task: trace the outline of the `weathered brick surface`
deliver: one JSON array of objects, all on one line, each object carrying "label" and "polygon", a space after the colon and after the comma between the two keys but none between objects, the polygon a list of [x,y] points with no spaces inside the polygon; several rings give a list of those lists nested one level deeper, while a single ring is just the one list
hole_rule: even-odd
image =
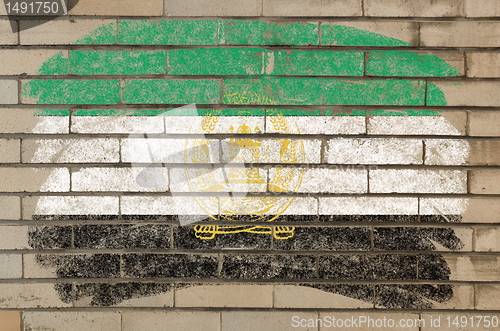
[{"label": "weathered brick surface", "polygon": [[[184,147],[187,142],[187,139],[157,139],[153,138],[145,139],[137,139],[131,138],[121,140],[121,153],[122,161],[126,162],[145,163],[192,163],[197,162],[190,159],[184,159]],[[215,140],[191,140],[205,146],[208,150],[208,163],[219,163],[219,141]]]},{"label": "weathered brick surface", "polygon": [[467,175],[465,171],[441,170],[434,171],[432,170],[406,170],[390,169],[384,170],[370,170],[370,192],[375,193],[408,193],[412,192],[419,193],[467,193]]},{"label": "weathered brick surface", "polygon": [[2,150],[2,154],[0,154],[0,163],[16,163],[20,162],[20,140],[18,139],[0,139],[0,150]]},{"label": "weathered brick surface", "polygon": [[475,308],[482,310],[499,310],[500,306],[498,300],[499,291],[500,289],[498,285],[480,284],[475,285],[476,300],[476,304]]},{"label": "weathered brick surface", "polygon": [[496,137],[500,135],[500,129],[497,124],[500,119],[500,113],[493,111],[472,111],[469,115],[469,134],[472,136],[491,136]]},{"label": "weathered brick surface", "polygon": [[500,149],[500,142],[493,140],[425,140],[426,152],[426,159],[424,163],[434,165],[473,165],[494,166],[500,164],[500,159],[499,155]]},{"label": "weathered brick surface", "polygon": [[[483,81],[477,82],[464,81],[462,82],[455,82],[451,83],[443,82],[435,82],[435,85],[440,88],[446,99],[446,106],[464,106],[487,107],[494,107],[500,105],[500,99],[494,91],[497,91],[500,86],[500,83],[494,81],[488,82]],[[427,105],[432,106],[442,105],[441,102],[428,95],[427,96]]]},{"label": "weathered brick surface", "polygon": [[[20,36],[20,45],[60,45],[77,43],[84,44],[88,44],[92,43],[99,44],[116,44],[116,21],[101,19],[95,19],[93,20],[76,20],[72,21],[64,20],[55,20],[39,25],[35,25],[41,22],[24,20],[20,22],[21,29]],[[101,33],[96,33],[91,37],[82,38],[97,29]],[[113,22],[115,26],[111,25]]]},{"label": "weathered brick surface", "polygon": [[69,73],[79,75],[138,75],[161,74],[166,73],[166,51],[69,51]]},{"label": "weathered brick surface", "polygon": [[20,201],[21,203],[21,198],[17,196],[0,196],[0,215],[2,220],[19,220],[21,215],[21,209],[20,211],[21,206]]},{"label": "weathered brick surface", "polygon": [[[262,156],[260,160],[256,162],[250,154],[244,154],[236,158],[231,156],[231,146],[235,145],[230,139],[221,140],[222,158],[222,162],[233,163],[277,163],[281,162],[281,157],[280,152],[283,147],[279,141],[268,139],[263,139],[259,141],[261,144],[259,148]],[[295,141],[301,143],[304,147],[304,154],[294,163],[321,163],[321,154],[320,156],[322,140],[317,139],[309,139],[307,140]],[[235,139],[236,143],[237,142],[242,140]]]},{"label": "weathered brick surface", "polygon": [[322,285],[317,284],[318,288],[300,286],[293,284],[279,284],[275,286],[274,299],[274,307],[279,308],[351,308],[355,309],[362,308],[373,308],[373,303],[358,300],[354,298],[346,297],[342,295],[348,292],[358,290],[362,293],[373,296],[373,288],[366,286],[360,286],[348,284],[323,285],[323,288],[333,289],[332,293],[326,293],[322,290]]},{"label": "weathered brick surface", "polygon": [[[70,177],[68,169],[64,168],[8,168],[4,167],[0,169],[0,177],[4,178],[1,189],[2,192],[68,192],[70,184]],[[47,178],[50,178],[49,183],[46,183]]]},{"label": "weathered brick surface", "polygon": [[89,330],[110,331],[121,331],[121,312],[53,312],[28,312],[23,314],[23,320],[25,328],[33,330],[37,330],[50,329],[56,331],[60,331],[64,330],[71,331]]},{"label": "weathered brick surface", "polygon": [[474,194],[500,194],[500,171],[496,170],[489,170],[474,170],[470,172],[470,192]]},{"label": "weathered brick surface", "polygon": [[260,16],[262,11],[262,0],[258,0],[244,1],[240,0],[236,1],[220,0],[213,1],[201,0],[203,1],[195,0],[182,1],[178,0],[165,0],[165,10],[167,16],[228,16]]},{"label": "weathered brick surface", "polygon": [[[464,57],[463,53],[457,52],[444,52],[428,53],[424,54],[416,52],[392,51],[373,51],[367,53],[367,61],[366,74],[370,76],[403,77],[410,77],[415,76],[426,77],[430,76],[435,77],[450,77],[463,76],[465,71],[464,68]],[[428,70],[432,67],[434,70]]]},{"label": "weathered brick surface", "polygon": [[23,273],[22,260],[22,254],[0,254],[0,279],[11,279],[22,278]]},{"label": "weathered brick surface", "polygon": [[0,283],[0,308],[14,309],[33,308],[63,308],[72,307],[71,302],[63,302],[55,290],[64,286],[66,284],[56,283]]},{"label": "weathered brick surface", "polygon": [[475,238],[476,246],[475,251],[483,251],[496,252],[500,250],[500,245],[497,240],[498,236],[498,229],[494,228],[479,228],[475,230]]},{"label": "weathered brick surface", "polygon": [[22,149],[22,159],[24,163],[110,163],[120,161],[119,150],[119,140],[102,138],[96,139],[80,139],[39,139],[38,140],[30,139],[23,140]]},{"label": "weathered brick surface", "polygon": [[326,153],[326,158],[328,163],[337,164],[422,164],[422,150],[423,148],[422,141],[410,139],[405,140],[401,139],[333,139],[328,142]]},{"label": "weathered brick surface", "polygon": [[77,110],[72,113],[71,124],[71,129],[72,133],[79,133],[83,134],[88,133],[161,133],[165,132],[165,126],[163,116],[128,116],[125,114],[109,114],[109,116],[85,116],[93,111],[81,110]]},{"label": "weathered brick surface", "polygon": [[[26,50],[4,49],[0,51],[0,56],[5,64],[0,69],[0,75],[22,75],[49,74],[47,70],[42,67],[43,63],[50,58],[54,57],[58,59],[57,55],[60,55],[60,63],[62,68],[64,61],[61,59],[66,59],[66,68],[67,66],[68,51],[46,50]],[[67,70],[65,72],[60,70],[59,74],[67,74]]]},{"label": "weathered brick surface", "polygon": [[295,0],[291,1],[281,0],[263,0],[263,15],[266,16],[362,16],[362,8],[361,1],[357,0],[344,0],[332,2],[321,0],[317,0],[299,1]]},{"label": "weathered brick surface", "polygon": [[369,134],[380,135],[387,135],[391,134],[400,135],[466,135],[467,112],[457,111],[441,111],[439,116],[406,116],[405,112],[393,110],[383,112],[385,116],[375,116],[382,112],[374,111],[367,112],[367,130]]},{"label": "weathered brick surface", "polygon": [[[352,21],[350,22],[321,22],[321,29],[322,45],[344,45],[367,46],[403,46],[418,45],[418,26],[413,22],[400,21],[396,22],[388,21]],[[353,28],[358,29],[390,37],[393,39],[363,38],[342,38],[345,32]]]},{"label": "weathered brick surface", "polygon": [[4,19],[0,20],[0,44],[3,45],[14,45],[18,44],[18,37],[17,33],[13,32],[12,33],[11,23],[7,20]]},{"label": "weathered brick surface", "polygon": [[191,284],[183,284],[176,289],[175,293],[176,303],[176,307],[244,307],[273,308],[273,285],[262,284],[257,286],[242,284],[227,284],[215,285],[206,283],[199,286],[188,286]]},{"label": "weathered brick surface", "polygon": [[488,281],[498,281],[500,277],[497,271],[500,263],[500,259],[496,256],[492,255],[453,256],[444,256],[441,260],[440,258],[429,260],[428,264],[423,262],[419,265],[420,270],[422,270],[421,279],[426,279],[431,275],[423,269],[432,267],[439,268],[438,263],[446,260],[447,265],[450,270],[450,280],[471,281],[481,282]]},{"label": "weathered brick surface", "polygon": [[500,15],[500,5],[498,2],[490,0],[476,0],[474,1],[465,1],[465,15],[468,17],[496,17]]},{"label": "weathered brick surface", "polygon": [[118,1],[114,0],[105,2],[94,0],[88,0],[78,1],[70,0],[70,6],[72,5],[75,7],[70,11],[70,15],[78,15],[93,16],[91,15],[102,16],[106,15],[115,16],[163,16],[163,0],[152,0],[142,1],[140,4],[133,1]]},{"label": "weathered brick surface", "polygon": [[494,78],[500,76],[500,54],[496,52],[466,52],[467,60],[467,77],[477,77]]},{"label": "weathered brick surface", "polygon": [[[148,175],[144,176],[141,187],[136,181],[136,177],[147,168],[82,168],[78,171],[76,171],[71,174],[72,191],[84,191],[88,192],[103,191],[119,191],[124,192],[129,191],[133,192],[142,191],[164,191],[168,186],[168,176],[167,169],[158,167],[157,171],[153,171]],[[155,185],[158,177],[164,178],[164,185]],[[115,179],[120,177],[120,182]]]},{"label": "weathered brick surface", "polygon": [[414,198],[372,197],[333,197],[329,198],[319,198],[319,214],[322,215],[418,215],[418,199]]},{"label": "weathered brick surface", "polygon": [[498,36],[500,32],[500,27],[499,23],[486,21],[482,22],[476,22],[458,21],[456,22],[422,22],[420,28],[420,41],[422,46],[433,47],[431,46],[450,47],[498,47],[500,43]]},{"label": "weathered brick surface", "polygon": [[25,226],[17,226],[1,225],[1,231],[0,235],[2,240],[1,239],[0,249],[6,250],[29,249],[30,247],[28,241],[29,241],[28,234],[28,228]]},{"label": "weathered brick surface", "polygon": [[14,80],[0,80],[0,103],[3,104],[17,104],[19,99],[18,94],[18,81]]},{"label": "weathered brick surface", "polygon": [[80,215],[85,216],[112,215],[116,216],[119,212],[119,198],[115,196],[45,196],[39,197],[31,196],[23,197],[23,218],[28,220],[33,218],[34,215],[45,215],[49,216],[60,215]]},{"label": "weathered brick surface", "polygon": [[[303,184],[299,187],[298,192],[311,193],[357,193],[359,194],[367,192],[367,171],[360,169],[343,170],[323,168],[317,169],[293,169],[280,168],[276,169],[270,169],[269,178],[270,183],[279,183],[279,177],[285,175],[293,177],[290,187],[290,191],[297,186],[297,180],[302,180]],[[275,184],[271,184],[269,188],[270,192],[279,192],[283,190]]]},{"label": "weathered brick surface", "polygon": [[438,1],[426,0],[418,0],[410,2],[403,0],[392,1],[390,0],[367,0],[365,3],[365,16],[398,17],[457,17],[462,16],[463,0],[442,0]]},{"label": "weathered brick surface", "polygon": [[118,39],[118,44],[149,45],[217,45],[217,38],[219,26],[219,22],[208,20],[198,20],[193,20],[182,21],[172,20],[127,20],[119,22]]},{"label": "weathered brick surface", "polygon": [[68,133],[69,129],[69,111],[61,110],[57,116],[43,116],[44,112],[36,109],[4,108],[0,110],[0,115],[2,119],[0,126],[1,132],[6,133],[32,133],[47,134]]},{"label": "weathered brick surface", "polygon": [[[237,329],[244,331],[254,331],[261,330],[265,328],[280,331],[293,329],[292,324],[292,318],[297,314],[293,312],[222,312],[222,331],[227,331]],[[317,313],[309,312],[304,312],[299,315],[306,319],[315,319],[318,317]],[[305,327],[301,329],[309,331],[317,330],[317,327]]]},{"label": "weathered brick surface", "polygon": [[145,328],[152,331],[164,330],[167,325],[170,331],[178,331],[188,329],[195,330],[220,331],[220,313],[216,312],[165,312],[159,311],[155,312],[133,311],[127,311],[122,313],[122,331],[135,331]]},{"label": "weathered brick surface", "polygon": [[218,41],[219,45],[319,45],[319,25],[317,22],[287,21],[283,20],[279,21],[250,21],[229,20],[221,22],[219,26]]},{"label": "weathered brick surface", "polygon": [[[420,201],[420,214],[425,218],[431,217],[435,219],[436,216],[428,216],[431,215],[436,215],[436,210],[439,215],[456,215],[460,213],[461,221],[465,223],[498,223],[500,219],[498,216],[500,205],[500,201],[495,198],[470,198],[465,199],[457,198],[452,199],[448,198],[422,198]],[[443,219],[440,221],[446,221],[442,216],[438,216]],[[447,221],[451,221],[449,217]]]}]

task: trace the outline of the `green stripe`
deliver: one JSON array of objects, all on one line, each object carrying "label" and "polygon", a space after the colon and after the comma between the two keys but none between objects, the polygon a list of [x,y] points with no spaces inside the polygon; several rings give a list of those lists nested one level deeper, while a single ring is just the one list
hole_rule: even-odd
[{"label": "green stripe", "polygon": [[42,75],[64,75],[68,74],[68,59],[63,57],[62,51],[51,57],[43,63],[41,67],[37,70],[37,74]]},{"label": "green stripe", "polygon": [[350,80],[330,79],[325,81],[324,88],[324,101],[326,105],[424,105],[425,101],[425,81],[388,79],[386,80]]},{"label": "green stripe", "polygon": [[165,113],[166,116],[265,116],[266,110],[264,109],[198,109],[194,110],[190,109],[168,109]]},{"label": "green stripe", "polygon": [[23,86],[22,93],[24,97],[37,99],[37,104],[115,104],[119,102],[119,80],[45,80],[37,79],[35,80],[30,80]]},{"label": "green stripe", "polygon": [[322,105],[322,80],[310,78],[265,78],[263,79],[228,79],[224,81],[223,103],[228,104],[241,104],[270,105],[274,104],[289,105]]},{"label": "green stripe", "polygon": [[70,73],[80,75],[138,75],[159,74],[166,73],[166,51],[70,51],[69,57],[70,65]]},{"label": "green stripe", "polygon": [[441,116],[441,112],[439,111],[423,110],[376,110],[374,111],[366,111],[369,116],[422,116]]},{"label": "green stripe", "polygon": [[[363,52],[354,51],[342,52],[337,51],[333,52],[327,51],[278,51],[274,53],[274,62],[273,69],[271,74],[276,75],[297,75],[320,76],[363,76],[364,60],[364,56]],[[270,58],[268,54],[266,65],[270,65]]]},{"label": "green stripe", "polygon": [[[188,116],[192,117],[201,116],[266,116],[312,116],[316,117],[333,116],[365,116],[365,112],[370,116],[416,116],[420,117],[425,116],[441,116],[441,111],[425,110],[380,110],[366,111],[362,110],[342,111],[336,111],[329,109],[316,110],[300,109],[195,109],[165,109],[118,110],[102,109],[77,109],[72,112],[72,116],[157,116],[161,115],[168,116]],[[37,116],[69,116],[69,109],[36,109],[34,115]]]},{"label": "green stripe", "polygon": [[168,71],[170,75],[257,75],[262,74],[263,61],[262,56],[265,50],[251,49],[215,48],[217,49],[190,49],[172,50],[168,51]]},{"label": "green stripe", "polygon": [[338,112],[330,109],[320,110],[309,110],[287,109],[268,109],[266,115],[269,116],[365,116],[365,111],[363,110],[342,111]]},{"label": "green stripe", "polygon": [[[227,75],[250,76],[260,75],[359,76],[363,74],[363,51],[302,51],[270,50],[247,48],[214,48],[210,49],[183,49],[163,51],[70,51],[70,73],[82,75],[106,74],[123,75],[162,74],[167,70],[164,60],[168,54],[168,73],[174,75]],[[442,92],[434,83],[415,80],[382,79],[372,80],[305,78],[282,78],[261,77],[254,79],[244,78],[224,80],[222,103],[234,105],[352,105],[416,105],[445,106],[446,101]],[[115,44],[118,37],[120,44],[141,45],[315,45],[319,43],[319,28],[317,23],[275,22],[240,20],[119,20],[119,30],[115,22],[94,31],[75,43]],[[219,104],[220,86],[218,80],[149,80],[133,79],[125,82],[122,92],[122,102],[130,104]],[[115,104],[120,101],[118,80],[35,80],[23,84],[22,92],[25,97],[35,98],[38,104]],[[367,74],[388,77],[396,75],[430,77],[458,76],[459,71],[434,55],[402,51],[370,51],[366,68]],[[410,46],[408,43],[374,33],[336,24],[321,24],[322,45],[371,46]],[[37,73],[47,75],[68,75],[68,59],[63,58],[62,51],[45,62]],[[77,111],[75,116],[112,115],[126,114],[122,111],[94,111],[85,113]],[[126,115],[153,116],[156,112],[138,111],[127,111]],[[287,110],[283,113],[307,116],[317,112]],[[421,112],[405,111],[405,116],[426,116]],[[60,110],[45,110],[39,113],[61,115]],[[220,116],[240,116],[223,109]],[[349,111],[337,112],[332,110],[333,115],[351,115]],[[264,113],[251,109],[248,114]],[[208,114],[214,110],[206,110],[199,114]],[[382,112],[379,116],[396,115]],[[324,115],[329,114],[327,110],[319,112]],[[428,95],[425,101],[425,87]]]},{"label": "green stripe", "polygon": [[[446,99],[443,92],[441,90],[438,86],[433,83],[428,82],[427,87],[427,95],[426,102],[428,106],[443,106],[447,105]],[[459,87],[460,85],[459,83],[456,83],[452,84],[448,84],[454,86]]]},{"label": "green stripe", "polygon": [[319,27],[317,23],[287,23],[278,23],[259,21],[226,20],[221,23],[219,30],[219,44],[224,45],[319,45]]},{"label": "green stripe", "polygon": [[34,110],[34,116],[69,116],[69,112],[71,112],[67,109],[36,109],[38,110]]},{"label": "green stripe", "polygon": [[122,91],[122,102],[132,104],[188,104],[192,103],[201,104],[215,104],[219,103],[219,94],[220,88],[218,80],[164,80],[160,79],[150,80],[130,80],[126,81]]},{"label": "green stripe", "polygon": [[75,44],[117,44],[117,24],[114,22],[99,28],[88,34],[84,37],[75,42]]},{"label": "green stripe", "polygon": [[119,110],[85,109],[78,109],[72,113],[72,116],[155,116],[162,115],[163,111],[159,109],[139,110]]},{"label": "green stripe", "polygon": [[217,45],[217,33],[219,22],[218,20],[188,20],[184,21],[172,20],[127,20],[119,22],[119,28],[118,43],[128,45]]},{"label": "green stripe", "polygon": [[390,46],[394,47],[401,46],[411,46],[411,44],[397,39],[366,31],[351,27],[333,24],[327,24],[323,23],[321,26],[321,44],[324,45],[351,46]]},{"label": "green stripe", "polygon": [[452,67],[444,61],[436,56],[431,54],[420,54],[415,52],[397,51],[374,51],[367,53],[368,60],[367,61],[366,74],[376,76],[401,76],[406,77],[410,76],[417,77],[453,77],[460,76],[459,70]]}]

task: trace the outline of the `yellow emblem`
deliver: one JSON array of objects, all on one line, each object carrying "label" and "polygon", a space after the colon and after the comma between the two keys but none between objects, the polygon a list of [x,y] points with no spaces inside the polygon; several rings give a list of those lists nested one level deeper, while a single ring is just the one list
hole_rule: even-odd
[{"label": "yellow emblem", "polygon": [[[305,163],[305,153],[303,141],[299,139],[287,139],[281,138],[261,139],[245,136],[239,138],[234,135],[229,139],[221,140],[223,161],[227,163],[221,172],[215,172],[213,168],[191,167],[185,169],[186,180],[191,192],[232,192],[228,196],[217,199],[207,199],[195,198],[200,207],[214,220],[214,215],[220,214],[222,220],[237,221],[243,217],[247,221],[270,222],[283,214],[293,201],[295,197],[277,196],[252,196],[253,192],[297,192],[302,182],[302,171],[296,179],[297,173],[294,168],[274,168],[272,176],[267,183],[267,169],[256,167],[246,168],[244,164],[255,164],[264,163],[270,153],[279,154],[279,163]],[[277,239],[287,239],[293,237],[295,227],[281,226],[274,227],[259,225],[255,226],[245,225],[232,226],[214,225],[196,225],[194,228],[196,237],[202,239],[212,239],[219,234],[250,232],[260,234],[272,234]],[[237,133],[246,135],[257,134],[261,131],[257,126],[253,129],[245,123],[250,117],[217,116],[217,110],[214,114],[196,118],[189,132],[197,134],[210,134],[222,131],[217,128],[229,126],[229,132],[233,134],[237,125]],[[186,140],[184,158],[186,162],[208,164],[212,158],[208,146],[209,142],[207,138]],[[268,118],[276,132],[293,134],[300,132],[296,124],[282,115]]]}]

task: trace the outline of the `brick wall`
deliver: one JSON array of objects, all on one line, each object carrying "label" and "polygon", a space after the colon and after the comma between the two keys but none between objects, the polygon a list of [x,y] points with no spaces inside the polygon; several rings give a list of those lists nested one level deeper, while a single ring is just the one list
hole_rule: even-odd
[{"label": "brick wall", "polygon": [[[58,330],[328,330],[315,320],[362,318],[426,321],[421,327],[409,323],[397,329],[431,330],[431,320],[440,317],[442,327],[449,330],[446,318],[476,318],[474,330],[488,329],[476,316],[498,316],[500,285],[500,243],[496,224],[500,221],[500,147],[499,82],[500,4],[493,0],[342,0],[338,1],[258,0],[164,0],[124,1],[72,0],[70,14],[42,23],[23,16],[14,17],[18,32],[13,32],[4,6],[0,10],[0,331]],[[196,116],[178,107],[195,103]],[[294,315],[305,323],[294,328]],[[367,325],[352,329],[371,330]]]}]

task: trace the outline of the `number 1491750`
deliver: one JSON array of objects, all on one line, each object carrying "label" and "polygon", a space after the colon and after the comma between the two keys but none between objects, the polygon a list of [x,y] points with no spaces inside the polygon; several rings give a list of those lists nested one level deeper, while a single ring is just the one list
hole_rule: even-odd
[{"label": "number 1491750", "polygon": [[12,14],[49,14],[47,15],[53,14],[57,14],[59,10],[59,6],[58,2],[37,2],[7,2],[6,4],[7,14],[11,15]]}]

